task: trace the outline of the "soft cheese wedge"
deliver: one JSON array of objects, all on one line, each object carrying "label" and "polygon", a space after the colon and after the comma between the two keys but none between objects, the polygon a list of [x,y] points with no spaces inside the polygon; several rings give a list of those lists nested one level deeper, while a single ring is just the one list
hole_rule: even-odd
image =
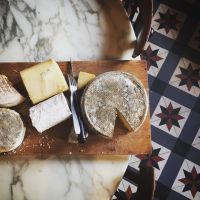
[{"label": "soft cheese wedge", "polygon": [[5,75],[1,75],[0,73],[0,107],[10,107],[15,106],[23,102],[25,99],[13,86],[12,84]]},{"label": "soft cheese wedge", "polygon": [[68,86],[66,81],[61,70],[58,65],[54,60],[51,59],[49,60],[33,66],[20,72],[21,76],[21,77],[26,88],[30,98],[33,103],[34,104],[35,104],[48,98],[55,95],[68,90]]},{"label": "soft cheese wedge", "polygon": [[13,150],[19,146],[23,141],[25,134],[26,129],[23,123],[19,114],[15,111],[10,109],[4,108],[0,108],[0,153],[5,152],[7,152]]},{"label": "soft cheese wedge", "polygon": [[90,73],[80,71],[79,73],[78,80],[78,89],[82,89],[83,88],[94,79],[95,79],[95,75]]},{"label": "soft cheese wedge", "polygon": [[69,118],[71,114],[67,101],[63,93],[62,93],[48,99],[48,100],[42,102],[30,108],[29,112],[32,123],[32,124],[37,130],[37,131],[41,133],[46,130]]}]

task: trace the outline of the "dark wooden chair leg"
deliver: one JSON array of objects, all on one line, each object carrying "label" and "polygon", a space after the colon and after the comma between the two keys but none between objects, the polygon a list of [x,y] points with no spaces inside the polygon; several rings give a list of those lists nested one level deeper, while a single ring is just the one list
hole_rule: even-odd
[{"label": "dark wooden chair leg", "polygon": [[[134,58],[141,54],[141,52],[142,52],[146,42],[147,42],[151,29],[151,22],[153,14],[153,0],[122,0],[122,2],[129,18],[133,25],[134,30],[138,30],[136,32],[138,33],[137,36],[135,44],[135,46],[133,54],[133,58]],[[138,14],[136,21],[133,21],[135,14]]]},{"label": "dark wooden chair leg", "polygon": [[154,169],[150,167],[140,167],[140,178],[138,184],[138,188],[136,194],[135,200],[152,200],[154,195],[155,184],[154,175]]},{"label": "dark wooden chair leg", "polygon": [[[135,196],[134,200],[152,200],[154,195],[155,185],[154,168],[150,167],[140,167],[140,171],[139,172],[134,169],[135,168],[129,167],[128,167],[124,175],[124,178],[132,182],[138,186]],[[120,198],[118,199],[123,200],[122,198]],[[124,199],[126,200],[131,200],[129,199]]]}]

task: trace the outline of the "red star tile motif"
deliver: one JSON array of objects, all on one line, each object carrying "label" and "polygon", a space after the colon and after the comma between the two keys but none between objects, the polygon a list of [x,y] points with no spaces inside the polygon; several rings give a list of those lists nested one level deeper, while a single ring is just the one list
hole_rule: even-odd
[{"label": "red star tile motif", "polygon": [[154,66],[154,67],[158,68],[157,61],[164,59],[162,58],[161,57],[157,55],[159,50],[160,49],[152,50],[152,49],[150,45],[149,45],[146,50],[143,51],[141,55],[141,58],[145,60],[147,60],[147,68],[149,71],[150,66]]},{"label": "red star tile motif", "polygon": [[169,131],[170,131],[173,125],[180,128],[179,122],[178,121],[182,119],[184,119],[184,117],[180,115],[179,116],[179,112],[181,108],[182,107],[176,108],[174,109],[171,103],[171,101],[168,106],[169,107],[166,107],[160,106],[162,112],[158,114],[155,115],[161,119],[161,120],[159,124],[159,126],[164,125],[166,125]]},{"label": "red star tile motif", "polygon": [[183,170],[185,177],[186,178],[179,179],[180,183],[181,181],[185,186],[183,190],[183,192],[188,191],[190,191],[193,197],[194,198],[197,192],[200,192],[200,173],[197,173],[196,169],[197,168],[193,167],[191,172],[189,172],[185,170]]},{"label": "red star tile motif", "polygon": [[179,86],[186,85],[188,90],[190,91],[193,85],[194,86],[195,86],[199,88],[199,86],[198,82],[200,79],[200,68],[198,69],[193,69],[191,64],[190,63],[187,69],[180,67],[181,72],[182,73],[175,76],[182,80],[180,81]]},{"label": "red star tile motif", "polygon": [[135,156],[141,160],[141,161],[139,165],[139,166],[154,167],[158,169],[160,169],[158,163],[159,162],[165,159],[163,159],[163,158],[159,156],[159,151],[160,153],[161,148],[157,148],[159,149],[152,149],[152,154],[148,155],[137,155]]},{"label": "red star tile motif", "polygon": [[169,8],[166,13],[163,13],[159,12],[160,18],[156,19],[155,21],[159,23],[159,25],[158,29],[160,29],[164,28],[167,35],[169,33],[170,29],[172,29],[176,31],[177,31],[176,23],[177,24],[181,22],[178,20],[177,19],[177,14],[179,13],[171,14]]},{"label": "red star tile motif", "polygon": [[134,198],[134,194],[136,194],[132,192],[130,185],[129,185],[126,190],[127,191],[118,190],[115,192],[115,196],[118,197],[112,200],[123,200],[121,199],[126,200],[132,200]]}]

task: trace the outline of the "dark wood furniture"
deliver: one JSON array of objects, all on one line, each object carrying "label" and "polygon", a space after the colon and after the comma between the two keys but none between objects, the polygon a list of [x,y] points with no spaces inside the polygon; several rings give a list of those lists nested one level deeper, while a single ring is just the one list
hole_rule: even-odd
[{"label": "dark wood furniture", "polygon": [[136,39],[134,51],[132,57],[134,58],[140,55],[144,47],[144,46],[148,39],[150,34],[151,28],[151,22],[153,14],[153,0],[122,0],[123,5],[131,22],[133,26],[133,28],[136,34]]},{"label": "dark wood furniture", "polygon": [[130,169],[130,167],[128,168],[124,176],[124,177],[129,179],[131,181],[137,184],[138,186],[137,192],[136,192],[135,196],[135,200],[152,200],[153,198],[153,197],[155,186],[154,169],[151,167],[142,167],[141,165],[140,169],[139,174],[134,171]]}]

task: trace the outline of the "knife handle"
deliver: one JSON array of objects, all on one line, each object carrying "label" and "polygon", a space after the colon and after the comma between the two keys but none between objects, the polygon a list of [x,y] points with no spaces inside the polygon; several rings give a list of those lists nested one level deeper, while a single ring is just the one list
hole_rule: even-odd
[{"label": "knife handle", "polygon": [[84,125],[81,118],[79,116],[79,123],[81,131],[79,135],[78,134],[78,139],[79,143],[85,143],[86,138],[86,134],[85,130]]},{"label": "knife handle", "polygon": [[78,116],[78,118],[80,129],[80,134],[78,135],[78,139],[79,143],[84,143],[86,139],[86,134],[85,129],[81,116],[80,108],[78,103],[78,99],[76,93],[74,93],[74,100],[76,112]]},{"label": "knife handle", "polygon": [[76,107],[73,94],[72,93],[70,99],[71,105],[72,115],[74,127],[75,133],[78,135],[80,135],[81,131],[79,120],[78,121],[79,116],[76,110]]}]

